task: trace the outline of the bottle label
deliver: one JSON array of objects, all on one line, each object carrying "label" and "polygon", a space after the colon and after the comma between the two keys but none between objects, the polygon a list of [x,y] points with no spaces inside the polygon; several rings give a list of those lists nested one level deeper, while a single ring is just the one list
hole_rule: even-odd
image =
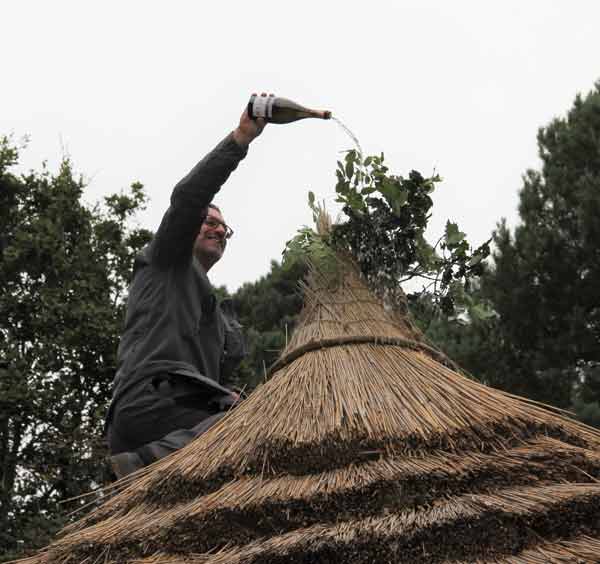
[{"label": "bottle label", "polygon": [[271,96],[268,97],[264,96],[257,96],[253,103],[252,112],[254,117],[257,118],[259,117],[268,119],[272,117],[272,109],[275,97]]}]

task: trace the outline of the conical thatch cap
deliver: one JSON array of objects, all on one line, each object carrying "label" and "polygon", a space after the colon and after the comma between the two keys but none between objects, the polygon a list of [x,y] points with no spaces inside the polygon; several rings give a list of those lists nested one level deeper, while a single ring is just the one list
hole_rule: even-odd
[{"label": "conical thatch cap", "polygon": [[181,451],[120,485],[123,490],[75,526],[44,552],[27,563],[119,562],[223,564],[337,562],[503,562],[520,563],[596,561],[600,543],[600,433],[537,405],[486,387],[459,374],[441,353],[428,346],[406,318],[384,308],[350,263],[340,262],[336,275],[311,274],[305,290],[306,302],[298,329],[274,369],[273,377],[211,430]]}]

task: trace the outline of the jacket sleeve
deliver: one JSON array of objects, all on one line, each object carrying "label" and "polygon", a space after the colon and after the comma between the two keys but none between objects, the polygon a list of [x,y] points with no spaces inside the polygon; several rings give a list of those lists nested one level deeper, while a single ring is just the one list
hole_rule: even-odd
[{"label": "jacket sleeve", "polygon": [[170,205],[163,218],[150,247],[150,256],[153,263],[161,268],[166,268],[190,261],[192,254],[194,242],[206,214],[206,208],[241,160],[246,156],[247,149],[240,147],[234,140],[232,134],[230,134],[222,141],[191,170],[192,171],[176,185],[171,196]]}]

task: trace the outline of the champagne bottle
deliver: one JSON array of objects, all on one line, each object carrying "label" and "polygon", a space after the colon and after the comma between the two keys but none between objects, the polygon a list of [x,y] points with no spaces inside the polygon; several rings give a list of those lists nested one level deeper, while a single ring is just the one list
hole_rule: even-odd
[{"label": "champagne bottle", "polygon": [[331,119],[331,111],[313,110],[302,106],[288,99],[279,97],[269,96],[260,96],[253,94],[248,104],[248,114],[251,119],[255,119],[259,117],[264,118],[267,123],[283,124],[307,118]]}]

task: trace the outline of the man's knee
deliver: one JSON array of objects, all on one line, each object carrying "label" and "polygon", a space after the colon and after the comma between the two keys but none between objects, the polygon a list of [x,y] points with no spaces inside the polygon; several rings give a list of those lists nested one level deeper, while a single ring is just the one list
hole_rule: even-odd
[{"label": "man's knee", "polygon": [[145,444],[130,452],[122,452],[111,457],[111,463],[118,479],[123,477],[139,469],[149,465],[179,450],[207,431],[227,414],[223,412],[215,414],[204,419],[189,429],[177,429],[158,439]]}]

